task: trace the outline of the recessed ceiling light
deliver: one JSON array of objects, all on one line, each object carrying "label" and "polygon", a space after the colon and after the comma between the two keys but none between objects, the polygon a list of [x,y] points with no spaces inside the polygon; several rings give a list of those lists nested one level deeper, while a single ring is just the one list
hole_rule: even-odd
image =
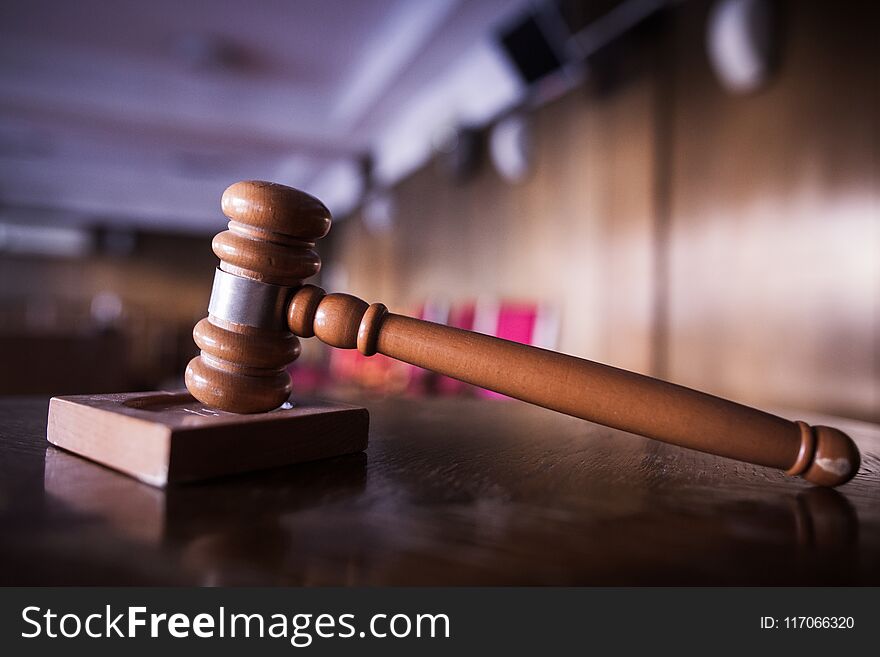
[{"label": "recessed ceiling light", "polygon": [[715,4],[709,17],[707,28],[707,48],[711,64],[723,86],[729,91],[735,93],[747,93],[757,90],[766,82],[771,70],[775,34],[772,8],[767,0],[721,0]]}]

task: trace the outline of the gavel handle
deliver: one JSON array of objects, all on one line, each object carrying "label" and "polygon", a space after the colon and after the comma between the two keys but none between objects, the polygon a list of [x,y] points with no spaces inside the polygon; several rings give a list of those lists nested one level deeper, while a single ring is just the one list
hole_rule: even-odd
[{"label": "gavel handle", "polygon": [[[355,347],[367,356],[377,353],[542,407],[679,446],[783,470],[791,476],[800,475],[814,484],[834,487],[854,477],[860,464],[859,452],[852,440],[840,430],[823,426],[811,427],[803,422],[793,422],[765,412],[664,381],[587,360],[460,329],[390,313],[380,303],[370,306],[350,295],[327,295],[312,286],[305,286],[321,293],[319,300],[308,290],[309,302],[315,308],[314,334],[332,346]],[[292,331],[308,338],[310,331],[300,321],[290,321]],[[297,294],[288,317],[295,316]]]}]

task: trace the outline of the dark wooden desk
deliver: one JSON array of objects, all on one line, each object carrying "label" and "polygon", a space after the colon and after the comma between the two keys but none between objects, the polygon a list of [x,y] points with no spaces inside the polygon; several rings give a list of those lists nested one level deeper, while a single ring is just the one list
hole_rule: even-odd
[{"label": "dark wooden desk", "polygon": [[773,471],[674,448],[514,402],[444,400],[367,402],[372,414],[371,444],[368,453],[161,491],[51,447],[45,441],[47,401],[9,398],[0,402],[0,584],[247,584],[262,585],[509,584],[598,585],[880,584],[880,428],[858,423],[838,423],[860,444],[865,459],[859,477],[838,491],[817,489]]}]

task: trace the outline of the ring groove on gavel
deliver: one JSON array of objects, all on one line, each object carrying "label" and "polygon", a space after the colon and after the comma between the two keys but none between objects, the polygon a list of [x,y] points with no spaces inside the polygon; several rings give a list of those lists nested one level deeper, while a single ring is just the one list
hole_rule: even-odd
[{"label": "ring groove on gavel", "polygon": [[[781,417],[671,383],[594,362],[485,335],[389,313],[383,304],[369,304],[348,294],[328,294],[313,285],[299,286],[305,267],[285,276],[292,293],[283,324],[277,331],[234,324],[210,316],[197,325],[194,335],[206,358],[195,358],[187,369],[187,386],[195,397],[206,404],[235,412],[260,412],[274,409],[288,398],[290,383],[284,368],[299,352],[289,341],[314,336],[333,347],[358,350],[367,357],[377,353],[556,411],[680,446],[779,469],[819,485],[836,486],[851,479],[857,473],[861,458],[853,440],[837,429],[786,420]],[[272,194],[266,194],[266,183],[249,182],[235,184],[224,193],[223,208],[236,207],[236,218],[246,216],[259,223],[263,236],[291,235],[304,240],[304,225],[316,240],[329,229],[330,214],[324,209],[327,224],[320,236],[314,227],[315,200],[299,191],[271,184]],[[247,270],[254,285],[277,283],[276,278]],[[264,340],[277,345],[277,353],[262,345]],[[287,243],[290,249],[304,248],[301,243]],[[258,267],[258,260],[251,260],[249,266]],[[286,387],[278,382],[286,376]]]}]

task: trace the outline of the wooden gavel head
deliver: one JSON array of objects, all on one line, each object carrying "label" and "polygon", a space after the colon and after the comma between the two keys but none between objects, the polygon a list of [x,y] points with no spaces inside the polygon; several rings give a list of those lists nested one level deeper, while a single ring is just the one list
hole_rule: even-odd
[{"label": "wooden gavel head", "polygon": [[222,195],[222,210],[229,219],[228,229],[214,237],[212,248],[221,261],[216,273],[207,317],[196,325],[193,336],[202,353],[189,363],[185,376],[186,384],[193,396],[207,405],[232,412],[249,413],[270,410],[282,405],[291,393],[291,381],[285,367],[300,354],[299,340],[288,328],[286,318],[291,291],[319,271],[321,262],[314,248],[316,240],[326,235],[331,225],[331,214],[321,202],[308,194],[279,184],[247,180],[231,185]]}]

